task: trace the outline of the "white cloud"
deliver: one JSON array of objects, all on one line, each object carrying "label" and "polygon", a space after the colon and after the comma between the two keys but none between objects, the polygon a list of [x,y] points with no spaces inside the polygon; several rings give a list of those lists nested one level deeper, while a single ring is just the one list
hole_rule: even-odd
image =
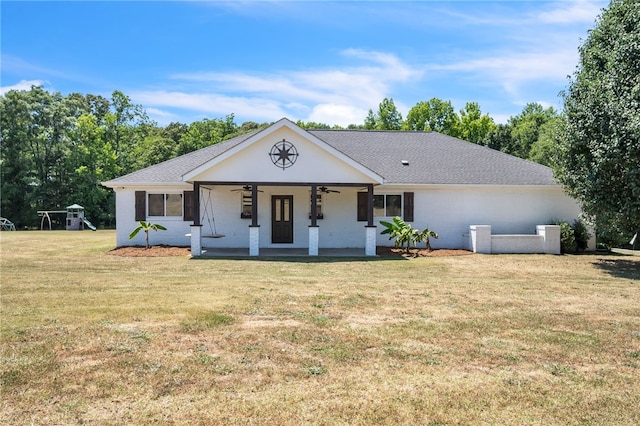
[{"label": "white cloud", "polygon": [[190,110],[221,117],[233,113],[237,116],[243,117],[253,117],[257,120],[273,121],[286,116],[286,112],[275,102],[269,99],[236,97],[232,97],[216,94],[194,94],[181,92],[155,91],[139,91],[130,94],[131,99],[136,103],[158,107],[163,107],[166,115],[166,108],[170,108]]},{"label": "white cloud", "polygon": [[355,124],[362,123],[368,111],[363,109],[358,108],[352,105],[326,104],[317,104],[313,109],[305,121],[310,121],[318,123],[322,123],[332,125],[336,124],[340,126],[345,127],[351,124]]},{"label": "white cloud", "polygon": [[497,85],[513,95],[517,95],[520,87],[524,84],[540,80],[555,81],[563,81],[573,70],[578,60],[578,52],[571,50],[562,50],[543,53],[534,52],[524,53],[510,53],[465,61],[449,64],[432,66],[431,69],[436,70],[460,72],[469,74],[473,78],[484,82],[483,84]]},{"label": "white cloud", "polygon": [[584,0],[577,0],[558,3],[558,8],[547,11],[541,12],[536,17],[544,23],[559,24],[580,23],[593,23],[599,14],[601,9],[604,6],[602,1]]},{"label": "white cloud", "polygon": [[22,91],[26,91],[30,90],[32,86],[43,86],[46,82],[42,80],[23,80],[13,85],[0,87],[0,95],[3,95],[12,90]]},{"label": "white cloud", "polygon": [[345,125],[362,122],[369,108],[376,106],[383,98],[388,97],[393,85],[420,77],[421,71],[406,64],[394,55],[382,52],[353,49],[348,49],[341,52],[344,57],[356,59],[358,63],[342,67],[327,67],[323,69],[274,71],[267,73],[232,72],[228,73],[210,72],[182,73],[171,76],[173,80],[181,81],[182,86],[193,85],[193,89],[179,91],[142,91],[130,94],[133,100],[144,105],[186,109],[214,114],[228,114],[232,112],[238,117],[250,117],[254,119],[272,121],[283,117],[334,124]]}]

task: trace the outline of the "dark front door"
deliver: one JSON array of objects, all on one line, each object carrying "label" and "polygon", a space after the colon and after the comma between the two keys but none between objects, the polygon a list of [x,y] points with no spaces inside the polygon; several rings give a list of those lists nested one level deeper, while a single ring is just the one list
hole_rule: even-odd
[{"label": "dark front door", "polygon": [[274,195],[272,198],[272,243],[293,243],[293,195]]}]

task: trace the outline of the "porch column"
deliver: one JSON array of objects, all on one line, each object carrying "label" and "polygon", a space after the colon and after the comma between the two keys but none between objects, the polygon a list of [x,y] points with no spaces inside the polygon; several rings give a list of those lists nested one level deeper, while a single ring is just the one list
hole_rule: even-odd
[{"label": "porch column", "polygon": [[309,227],[308,250],[308,256],[318,256],[319,244],[319,228],[317,224],[317,185],[311,185],[311,204],[310,208],[311,214],[311,223]]},{"label": "porch column", "polygon": [[366,235],[365,256],[376,256],[376,248],[377,226],[365,226],[366,231]]},{"label": "porch column", "polygon": [[259,234],[260,226],[250,226],[249,229],[249,256],[259,256]]},{"label": "porch column", "polygon": [[311,188],[311,204],[310,208],[311,216],[311,226],[316,228],[317,224],[317,185],[312,185]]},{"label": "porch column", "polygon": [[252,187],[251,195],[252,201],[252,222],[251,226],[254,227],[258,227],[258,188],[256,184],[253,184]]},{"label": "porch column", "polygon": [[192,223],[196,226],[201,226],[200,211],[200,183],[196,181],[194,184],[193,210],[195,216],[194,219],[194,223]]},{"label": "porch column", "polygon": [[370,227],[375,225],[373,225],[374,213],[374,205],[373,188],[373,184],[368,184],[367,187],[367,226]]},{"label": "porch column", "polygon": [[376,256],[376,247],[377,227],[373,224],[374,215],[373,188],[373,184],[367,184],[367,226],[365,227],[366,231],[365,254],[367,256]]},{"label": "porch column", "polygon": [[199,256],[202,254],[201,233],[202,225],[190,225],[191,235],[190,239],[191,245],[191,256]]},{"label": "porch column", "polygon": [[259,232],[260,228],[258,224],[258,188],[256,184],[253,184],[251,193],[252,201],[252,223],[249,230],[250,231],[249,236],[250,237],[249,244],[249,256],[259,256]]},{"label": "porch column", "polygon": [[319,226],[309,226],[309,239],[308,256],[318,256],[319,244]]}]

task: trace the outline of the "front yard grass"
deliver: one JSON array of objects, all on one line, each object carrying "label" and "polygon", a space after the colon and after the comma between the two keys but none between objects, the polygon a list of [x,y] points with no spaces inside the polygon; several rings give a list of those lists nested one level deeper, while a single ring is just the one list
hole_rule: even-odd
[{"label": "front yard grass", "polygon": [[594,424],[638,425],[640,416],[640,257],[602,254],[571,255],[481,255],[401,259],[356,260],[352,259],[198,260],[189,257],[131,258],[107,255],[115,240],[115,232],[1,232],[1,336],[0,382],[2,399],[1,424],[280,424],[360,424],[542,424],[549,425]]}]

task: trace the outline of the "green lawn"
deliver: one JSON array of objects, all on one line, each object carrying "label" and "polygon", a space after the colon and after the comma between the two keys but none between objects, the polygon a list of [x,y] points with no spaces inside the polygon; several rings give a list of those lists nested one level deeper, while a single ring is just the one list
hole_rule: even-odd
[{"label": "green lawn", "polygon": [[576,256],[524,255],[479,255],[406,259],[364,259],[195,260],[189,257],[129,258],[107,254],[116,241],[114,231],[1,232],[1,424],[239,424],[290,425],[307,424],[410,424],[433,425],[482,424],[595,424],[640,425],[640,256],[592,254]]}]

